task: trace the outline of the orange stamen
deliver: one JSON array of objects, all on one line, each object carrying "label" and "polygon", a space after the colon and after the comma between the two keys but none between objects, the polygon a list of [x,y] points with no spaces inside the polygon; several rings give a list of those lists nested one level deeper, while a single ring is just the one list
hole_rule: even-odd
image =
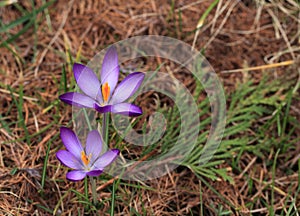
[{"label": "orange stamen", "polygon": [[87,156],[83,150],[81,153],[81,158],[84,164],[87,165],[88,165],[90,161],[91,155]]},{"label": "orange stamen", "polygon": [[108,82],[106,82],[102,87],[102,93],[104,102],[107,102],[109,97],[110,91],[110,85],[109,87]]}]

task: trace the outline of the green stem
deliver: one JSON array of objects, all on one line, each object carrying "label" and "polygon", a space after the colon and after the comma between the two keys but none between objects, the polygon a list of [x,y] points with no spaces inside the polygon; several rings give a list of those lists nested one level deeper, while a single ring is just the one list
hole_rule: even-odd
[{"label": "green stem", "polygon": [[109,120],[109,113],[104,113],[103,115],[102,130],[102,137],[105,144],[108,145],[108,136]]},{"label": "green stem", "polygon": [[91,185],[92,194],[93,204],[96,205],[97,203],[97,198],[96,183],[96,178],[92,177],[90,177]]},{"label": "green stem", "polygon": [[84,193],[87,201],[89,199],[88,196],[88,182],[87,178],[84,178]]},{"label": "green stem", "polygon": [[[106,113],[103,115],[102,130],[102,137],[105,143],[107,144],[108,142],[108,135],[109,117],[108,113]],[[97,203],[97,199],[96,182],[96,178],[92,177],[90,177],[91,187],[93,203],[96,207]],[[87,118],[87,115],[85,111],[85,115]]]}]

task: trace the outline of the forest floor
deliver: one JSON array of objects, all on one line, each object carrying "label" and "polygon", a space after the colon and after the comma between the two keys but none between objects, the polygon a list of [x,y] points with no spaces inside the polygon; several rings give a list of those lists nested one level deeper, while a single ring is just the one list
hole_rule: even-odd
[{"label": "forest floor", "polygon": [[[207,0],[191,1],[152,0],[102,1],[91,0],[81,1],[54,1],[39,0],[14,2],[0,1],[0,188],[0,215],[7,215],[212,215],[299,215],[300,207],[300,93],[299,89],[300,15],[300,4],[297,0],[275,1],[243,0],[239,1]],[[127,38],[144,35],[160,35],[178,39],[201,51],[215,71],[222,84],[226,96],[227,118],[225,133],[219,151],[207,166],[195,167],[194,162],[188,159],[180,166],[162,177],[144,182],[115,179],[105,174],[100,176],[97,181],[99,206],[95,206],[83,194],[92,192],[86,190],[84,181],[70,183],[65,176],[68,169],[60,164],[55,155],[58,150],[64,148],[59,137],[59,126],[72,126],[72,108],[57,100],[59,95],[74,88],[72,62],[80,60],[84,65],[97,53],[112,44]],[[152,92],[137,96],[136,103],[142,107],[144,115],[137,120],[136,130],[149,120],[149,115],[155,111],[157,101],[161,102],[160,109],[168,106],[172,110],[172,105],[163,95]],[[173,74],[194,96],[198,85],[192,75],[178,71]],[[128,146],[120,151],[123,156],[139,159],[145,149]],[[152,58],[150,66],[163,64],[161,58]],[[168,67],[161,67],[161,71],[168,72]],[[112,128],[110,137],[117,137]],[[194,149],[193,153],[201,151],[200,145],[199,149]],[[149,158],[155,157],[150,151]],[[200,104],[203,97],[196,101]],[[112,138],[110,146],[115,142]]]}]

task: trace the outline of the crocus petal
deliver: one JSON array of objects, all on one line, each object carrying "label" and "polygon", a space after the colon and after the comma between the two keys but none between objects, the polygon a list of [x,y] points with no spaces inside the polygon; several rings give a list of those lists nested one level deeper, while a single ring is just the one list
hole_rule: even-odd
[{"label": "crocus petal", "polygon": [[110,96],[114,90],[117,83],[118,82],[119,72],[118,57],[116,48],[113,46],[109,48],[106,53],[103,60],[101,72],[101,84],[103,85],[107,82],[110,88]]},{"label": "crocus petal", "polygon": [[71,130],[65,127],[61,127],[60,130],[60,135],[63,143],[68,151],[76,157],[79,162],[81,159],[81,153],[83,150],[83,148],[78,138],[75,133]]},{"label": "crocus petal", "polygon": [[68,104],[73,105],[78,107],[93,108],[96,101],[89,97],[85,95],[79,93],[73,92],[70,92],[63,94],[59,96],[59,99],[64,102]]},{"label": "crocus petal", "polygon": [[98,169],[97,170],[103,169],[107,166],[114,161],[119,154],[120,151],[117,149],[114,149],[110,150],[106,152],[101,156],[98,158],[94,164],[92,169],[94,170]]},{"label": "crocus petal", "polygon": [[95,110],[101,113],[104,113],[111,112],[112,106],[111,105],[101,106],[97,105],[99,104],[94,104],[94,108],[97,109]]},{"label": "crocus petal", "polygon": [[139,107],[133,104],[127,103],[119,103],[121,104],[112,105],[111,110],[112,113],[125,115],[128,116],[132,116],[132,117],[141,115],[142,113],[142,109]]},{"label": "crocus petal", "polygon": [[73,67],[74,76],[77,83],[81,90],[87,95],[94,99],[96,99],[98,92],[100,88],[100,83],[98,78],[91,68],[88,67],[81,64],[75,63]]},{"label": "crocus petal", "polygon": [[87,155],[91,155],[91,160],[89,160],[93,163],[99,156],[101,152],[102,148],[102,140],[100,135],[98,131],[97,130],[93,130],[91,131],[90,131],[87,137],[86,146],[86,153]]},{"label": "crocus petal", "polygon": [[104,170],[94,170],[87,173],[88,176],[95,176],[93,177],[98,176],[103,172],[103,171]]},{"label": "crocus petal", "polygon": [[96,99],[101,105],[103,102],[102,92],[101,88],[100,88],[97,95]]},{"label": "crocus petal", "polygon": [[115,104],[123,102],[133,95],[137,90],[140,86],[145,76],[143,73],[139,72],[135,72],[133,73],[128,75],[117,87],[110,101],[110,104]]},{"label": "crocus petal", "polygon": [[61,163],[66,166],[75,169],[82,169],[83,166],[82,165],[81,161],[78,161],[78,160],[74,155],[69,152],[65,150],[59,150],[56,154],[56,156]]},{"label": "crocus petal", "polygon": [[83,171],[79,170],[75,170],[71,171],[66,174],[66,178],[69,180],[74,181],[78,181],[84,179],[86,177],[87,173]]}]

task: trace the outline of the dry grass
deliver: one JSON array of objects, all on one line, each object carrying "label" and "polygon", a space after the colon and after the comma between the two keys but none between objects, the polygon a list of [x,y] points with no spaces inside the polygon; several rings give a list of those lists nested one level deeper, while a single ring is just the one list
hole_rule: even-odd
[{"label": "dry grass", "polygon": [[[67,83],[71,80],[72,74],[69,54],[75,57],[80,49],[83,63],[87,61],[98,51],[119,40],[138,35],[162,35],[174,37],[192,45],[198,20],[213,1],[174,1],[174,11],[169,0],[145,1],[127,0],[125,4],[118,1],[68,1],[59,0],[49,7],[50,21],[46,19],[44,12],[37,15],[38,24],[35,31],[33,27],[24,33],[6,47],[0,47],[0,110],[1,118],[0,139],[0,215],[59,215],[84,214],[84,204],[79,202],[80,198],[69,189],[73,188],[84,195],[84,182],[72,183],[65,180],[66,169],[62,169],[54,153],[63,146],[58,136],[59,126],[69,124],[72,109],[58,102],[58,95],[63,92],[61,81],[62,67],[66,65]],[[286,213],[293,202],[292,209],[300,208],[300,202],[290,195],[299,188],[299,160],[300,150],[298,141],[294,150],[289,157],[279,156],[275,173],[268,164],[274,158],[275,152],[270,151],[265,160],[258,159],[255,155],[244,153],[238,164],[245,172],[231,170],[230,160],[224,163],[234,181],[234,185],[221,179],[217,181],[206,180],[211,185],[211,189],[197,178],[189,169],[182,167],[161,178],[144,183],[143,187],[136,182],[121,182],[116,192],[115,215],[136,215],[132,209],[143,215],[216,215],[216,208],[220,205],[238,215],[267,215],[270,211],[267,206],[271,204],[270,193],[274,193],[274,212],[284,209]],[[262,79],[262,73],[269,73],[273,79],[291,77],[297,78],[300,30],[299,5],[292,0],[275,3],[264,1],[220,1],[217,6],[207,17],[194,43],[197,49],[205,48],[205,55],[221,78],[227,92],[233,92],[237,84],[250,77],[257,83]],[[99,200],[106,200],[98,211],[98,215],[107,215],[110,208],[111,184],[105,184],[110,178],[105,176],[97,184],[106,186],[99,188]],[[8,24],[23,14],[13,5],[0,8],[0,16],[4,24]],[[225,71],[278,63],[290,60],[291,65],[283,67],[274,66],[271,70],[230,73],[219,73]],[[291,113],[300,122],[300,100],[291,102]],[[24,28],[25,23],[10,29],[8,33],[1,33],[0,42]],[[193,91],[194,83],[190,76],[174,74]],[[25,10],[32,11],[32,5],[29,0],[18,3]],[[155,107],[146,105],[148,94],[138,98],[144,109]],[[41,179],[45,159],[47,161],[46,180]],[[36,9],[44,3],[40,0],[35,3]],[[295,139],[300,136],[299,127],[294,134]],[[295,89],[294,93],[299,99],[299,90]],[[286,175],[286,169],[295,171]],[[271,188],[273,178],[277,185]],[[22,108],[22,113],[18,109],[18,103]],[[47,156],[47,147],[51,150]],[[212,189],[219,192],[218,196]]]}]

